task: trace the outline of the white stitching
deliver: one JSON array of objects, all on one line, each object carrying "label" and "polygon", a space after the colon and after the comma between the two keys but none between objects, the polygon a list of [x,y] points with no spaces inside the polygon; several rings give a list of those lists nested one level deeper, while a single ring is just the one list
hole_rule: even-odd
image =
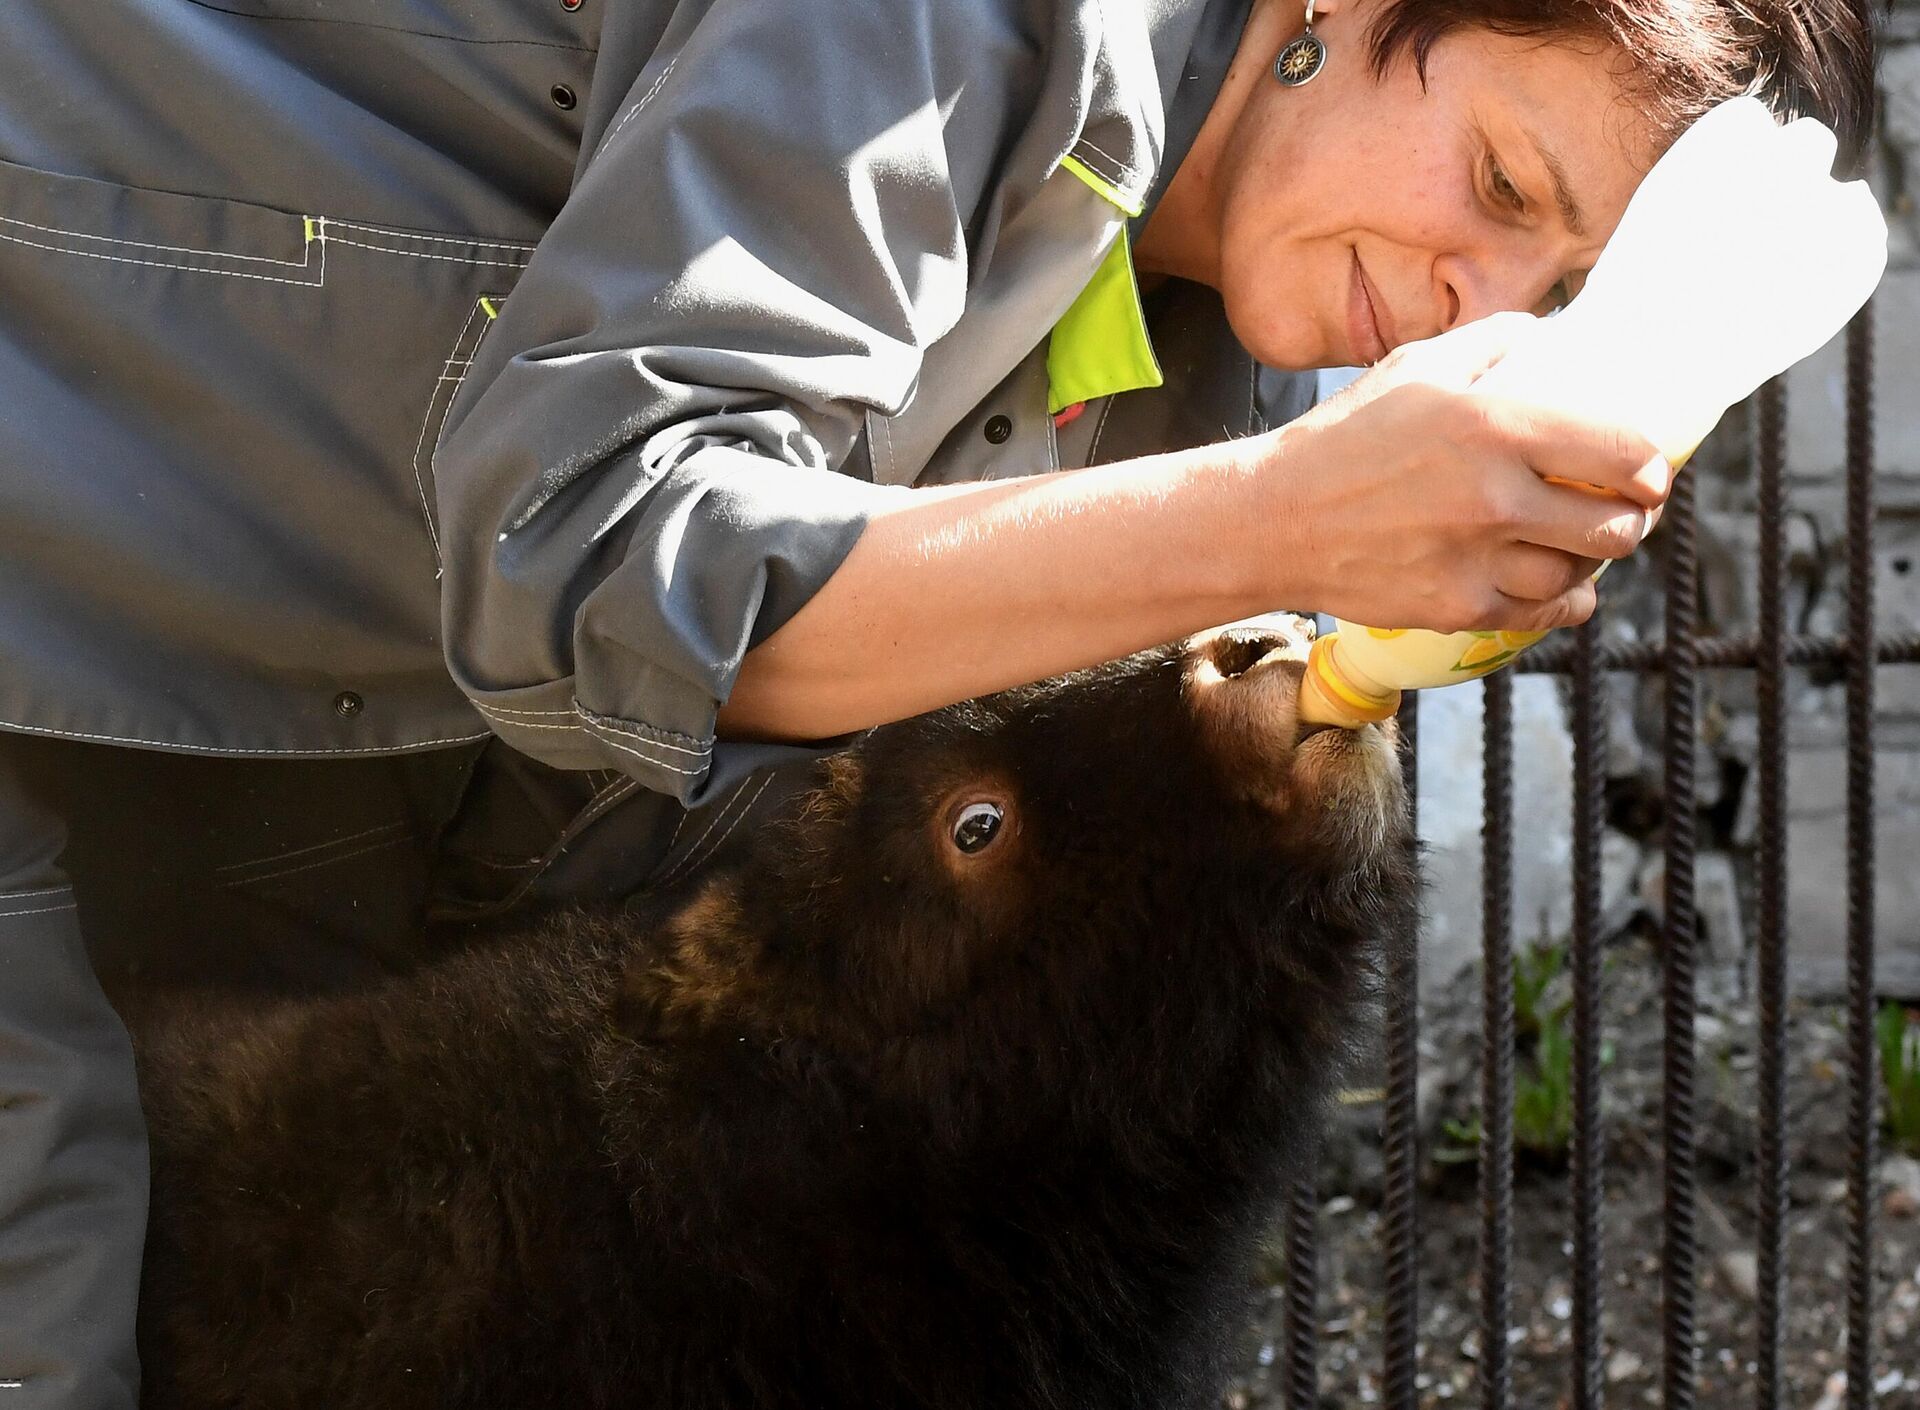
[{"label": "white stitching", "polygon": [[[295,279],[192,265],[176,262],[140,259],[49,245],[0,232],[1,240],[68,256],[201,273],[311,288],[325,287],[325,247],[322,241],[322,256],[319,268],[319,278],[311,280]],[[233,257],[214,251],[192,252],[213,259]]]},{"label": "white stitching", "polygon": [[869,456],[876,481],[883,483],[891,482],[891,465],[882,463],[886,448],[881,445],[881,428],[885,418],[870,408],[866,415]]},{"label": "white stitching", "polygon": [[10,892],[0,893],[0,903],[7,901],[72,892],[72,887],[68,885],[51,888],[45,888],[28,891]]},{"label": "white stitching", "polygon": [[583,828],[603,815],[641,787],[639,781],[622,773],[619,783],[610,785],[592,800],[574,826]]},{"label": "white stitching", "polygon": [[502,716],[549,717],[561,717],[574,718],[573,710],[529,710],[491,705],[482,706],[475,702],[476,707],[490,714]]},{"label": "white stitching", "polygon": [[627,785],[624,791],[614,784],[595,794],[579,815],[570,823],[560,839],[541,856],[523,863],[511,864],[489,863],[479,857],[473,860],[505,870],[541,869],[532,876],[519,880],[503,899],[495,902],[467,903],[469,909],[483,910],[505,910],[517,905],[528,893],[543,872],[564,850],[569,840],[640,786],[638,781],[622,773],[617,773],[618,781]]},{"label": "white stitching", "polygon": [[719,837],[695,861],[693,852],[689,854],[688,861],[683,864],[683,871],[690,872],[717,852],[731,834],[751,811],[756,802],[773,780],[770,773],[749,798],[745,806]]},{"label": "white stitching", "polygon": [[683,807],[675,827],[669,837],[665,848],[662,854],[662,861],[672,853],[673,847],[691,815],[691,811]]},{"label": "white stitching", "polygon": [[1103,400],[1086,459],[1086,464],[1089,468],[1097,463],[1097,451],[1113,402],[1112,396]]},{"label": "white stitching", "polygon": [[658,77],[648,90],[608,133],[600,145],[602,149],[616,137],[620,131],[652,101],[673,71],[680,55],[676,54],[667,64]]},{"label": "white stitching", "polygon": [[532,254],[539,246],[529,243],[469,239],[463,236],[406,231],[332,219],[328,219],[328,225],[361,232],[399,238],[478,248],[492,248],[514,250]]},{"label": "white stitching", "polygon": [[518,719],[502,719],[503,723],[525,728],[548,729],[599,730],[624,735],[641,744],[695,757],[705,757],[711,754],[713,746],[709,743],[697,748],[691,748],[639,734],[629,734],[612,726],[594,721],[578,710],[566,711],[535,711],[513,710],[472,701],[476,709],[489,716],[502,717],[517,715],[551,717],[565,716],[570,722],[565,724],[538,724]]},{"label": "white stitching", "polygon": [[[701,849],[735,805],[745,794],[746,783],[742,782],[692,845],[687,853],[672,871],[661,877],[655,885],[665,885],[686,873],[696,862],[711,854],[711,848],[704,855]],[[772,775],[768,775],[738,815],[743,818],[751,809],[753,803],[771,780]],[[728,829],[714,845],[716,849],[734,827],[729,825]]]},{"label": "white stitching", "polygon": [[77,910],[77,903],[69,903],[64,905],[17,911],[0,911],[0,920],[19,918],[42,914],[56,913]]},{"label": "white stitching", "polygon": [[1080,147],[1086,145],[1084,139],[1080,140],[1070,154],[1095,173],[1117,187],[1125,178],[1123,174],[1114,168],[1103,169],[1102,163],[1091,156],[1080,156],[1079,151]]},{"label": "white stitching", "polygon": [[1083,131],[1077,139],[1079,145],[1083,145],[1106,159],[1117,170],[1127,171],[1133,168],[1094,142]]},{"label": "white stitching", "polygon": [[[538,724],[513,720],[501,720],[501,723],[515,728],[527,728],[553,730],[584,730],[584,726],[578,723],[558,724]],[[474,707],[482,713],[491,717],[496,713],[489,708],[476,702]]]},{"label": "white stitching", "polygon": [[[519,720],[502,719],[498,722],[509,729],[518,728],[584,732],[597,741],[622,750],[653,766],[688,777],[697,776],[705,771],[705,764],[690,768],[683,768],[648,755],[635,745],[645,745],[687,754],[695,758],[703,758],[711,754],[711,746],[700,750],[690,750],[679,746],[638,738],[631,744],[611,735],[608,727],[598,726],[589,721],[560,724],[542,724]],[[493,714],[489,707],[473,702],[480,712],[489,716]]]},{"label": "white stitching", "polygon": [[339,846],[383,833],[404,829],[409,825],[404,821],[395,821],[356,833],[293,849],[226,865],[214,869],[212,874],[218,876],[246,870],[257,866],[282,862],[291,858]]},{"label": "white stitching", "polygon": [[[616,780],[595,793],[583,810],[569,823],[560,840],[541,857],[525,865],[543,867],[551,864],[566,847],[568,839],[577,837],[580,832],[641,786],[639,781],[614,770]],[[504,904],[516,904],[538,878],[539,873],[521,882]]]},{"label": "white stitching", "polygon": [[886,482],[887,472],[882,462],[883,448],[880,443],[879,414],[870,407],[865,413],[864,425],[867,438],[869,459],[873,475],[877,482]]},{"label": "white stitching", "polygon": [[886,442],[889,474],[888,483],[898,483],[899,463],[891,432],[892,416],[883,416],[882,425]]},{"label": "white stitching", "polygon": [[648,756],[639,749],[617,739],[596,736],[602,742],[631,754],[645,762],[659,768],[687,777],[695,777],[707,772],[707,766],[703,764],[690,768],[684,768]]},{"label": "white stitching", "polygon": [[[443,555],[425,483],[433,478],[432,459],[437,450],[453,405],[477,358],[477,353],[492,318],[482,323],[470,349],[466,348],[468,336],[473,330],[476,318],[486,313],[490,302],[497,299],[504,300],[505,295],[483,295],[476,302],[445,365],[449,367],[459,366],[462,370],[457,377],[443,371],[429,397],[419,441],[416,446],[412,467],[436,561],[436,578],[444,570]],[[452,381],[432,445],[427,444],[428,431],[433,421],[440,385]],[[467,352],[465,359],[458,356],[464,348]]]},{"label": "white stitching", "polygon": [[265,881],[319,868],[388,848],[412,840],[412,835],[408,833],[388,839],[348,852],[329,856],[297,866],[259,875],[235,879],[227,884],[229,890],[252,886]]},{"label": "white stitching", "polygon": [[[704,757],[711,754],[713,746],[710,742],[694,749],[654,738],[637,730],[626,730],[614,725],[594,720],[582,714],[588,726],[594,729],[614,733],[634,740],[635,742],[695,757]],[[691,739],[691,736],[677,735],[677,737]]]},{"label": "white stitching", "polygon": [[1094,143],[1082,133],[1076,145],[1083,146],[1104,158],[1110,164],[1115,175],[1109,178],[1118,184],[1124,181],[1130,181],[1140,174],[1142,169],[1123,162]]},{"label": "white stitching", "polygon": [[[288,214],[287,220],[299,219],[312,231],[300,262],[224,251],[158,244],[38,224],[0,215],[0,224],[122,248],[143,249],[214,261],[237,261],[304,270],[313,269],[312,246],[320,246],[320,258],[315,278],[300,279],[199,265],[181,260],[158,260],[59,246],[0,231],[0,240],[44,251],[85,258],[315,288],[326,286],[326,248],[334,243],[397,256],[459,263],[472,267],[525,268],[537,246],[523,244],[404,232],[318,217],[298,217]],[[509,260],[424,252],[338,237],[330,233],[335,228],[456,248],[510,250],[526,253],[527,259]]]},{"label": "white stitching", "polygon": [[322,238],[325,243],[357,247],[401,257],[460,263],[469,266],[479,266],[525,268],[526,261],[513,261],[467,258],[459,256],[438,254],[391,248],[360,241],[348,240],[326,234]]},{"label": "white stitching", "polygon": [[[440,385],[451,379],[444,372],[430,393],[421,428],[412,459],[411,467],[435,559],[437,571],[443,567],[443,555],[425,485],[422,463],[423,456],[428,455],[427,438],[440,397]],[[476,319],[484,314],[484,304],[477,301],[463,325],[449,356],[447,365],[452,365],[452,359],[460,353]],[[446,412],[442,413],[441,430],[445,429],[445,418],[466,377],[464,370],[448,394]]]},{"label": "white stitching", "polygon": [[[675,879],[682,874],[690,860],[724,819],[733,806],[745,793],[745,784],[744,780],[720,807],[705,829],[690,847],[688,851],[672,869],[658,879],[653,885],[662,886]],[[676,838],[680,829],[676,828]]]},{"label": "white stitching", "polygon": [[0,721],[0,730],[35,735],[162,748],[167,752],[197,755],[225,755],[247,757],[299,756],[314,758],[339,755],[396,755],[484,740],[494,737],[491,730],[463,736],[437,738],[398,745],[339,748],[257,748],[187,745],[142,738],[63,730],[11,721]]},{"label": "white stitching", "polygon": [[[327,286],[327,246],[336,243],[401,257],[460,263],[469,267],[525,268],[527,260],[492,260],[392,248],[369,242],[341,239],[329,233],[333,227],[458,247],[514,249],[532,252],[529,246],[401,232],[331,220],[325,216],[302,218],[312,232],[301,264],[262,257],[157,245],[34,225],[0,216],[0,221],[50,233],[110,244],[148,248],[213,260],[230,259],[264,262],[294,268],[311,268],[313,244],[320,246],[319,264],[313,279],[295,279],[172,261],[149,260],[44,244],[0,231],[0,240],[71,256],[313,288]],[[422,465],[427,433],[439,401],[440,387],[450,379],[446,369],[457,364],[450,358],[430,393],[411,467],[436,566],[436,578],[444,569],[444,557],[425,484],[427,475]],[[446,398],[449,413],[474,359],[471,355],[459,364],[463,370]],[[458,354],[484,305],[476,303],[452,352]]]},{"label": "white stitching", "polygon": [[[82,231],[40,225],[11,217],[0,216],[0,224],[13,225],[47,234],[68,236],[108,244],[155,250],[165,252],[209,256],[277,265],[290,268],[307,268],[311,252],[305,253],[300,261],[282,260],[267,257],[157,244],[94,234]],[[287,219],[299,218],[288,214]]]}]

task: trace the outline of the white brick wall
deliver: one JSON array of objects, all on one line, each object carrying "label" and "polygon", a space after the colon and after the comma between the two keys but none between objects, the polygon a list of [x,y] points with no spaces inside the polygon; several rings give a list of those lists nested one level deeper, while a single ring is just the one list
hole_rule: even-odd
[{"label": "white brick wall", "polygon": [[[1920,631],[1920,2],[1901,0],[1889,18],[1880,77],[1883,123],[1868,178],[1890,219],[1890,273],[1876,297],[1877,616],[1883,632]],[[1810,995],[1838,993],[1844,976],[1843,688],[1797,670],[1791,690],[1790,838],[1791,938],[1796,990]],[[1845,340],[1837,339],[1789,373],[1788,464],[1794,520],[1790,629],[1836,634],[1844,630]],[[1478,703],[1464,687],[1430,694],[1423,712],[1422,825],[1437,868],[1425,977],[1430,993],[1478,957]],[[1896,666],[1878,675],[1879,972],[1886,991],[1920,996],[1920,791],[1920,666]],[[1524,680],[1519,772],[1525,781],[1517,863],[1517,942],[1567,928],[1562,876],[1568,839],[1565,723],[1551,685]],[[1730,415],[1696,458],[1709,632],[1751,631],[1757,590],[1749,418]],[[1614,676],[1614,731],[1614,787],[1658,800],[1660,756],[1660,679]],[[1753,762],[1753,680],[1745,673],[1708,673],[1702,679],[1703,785],[1719,786],[1717,758],[1727,759],[1734,777]],[[1613,636],[1658,630],[1660,572],[1637,561],[1610,576],[1603,594]],[[1702,853],[1708,868],[1749,870],[1754,779],[1749,775],[1721,854]],[[1635,865],[1627,837],[1611,833],[1610,902],[1617,916],[1632,911],[1620,874]]]}]

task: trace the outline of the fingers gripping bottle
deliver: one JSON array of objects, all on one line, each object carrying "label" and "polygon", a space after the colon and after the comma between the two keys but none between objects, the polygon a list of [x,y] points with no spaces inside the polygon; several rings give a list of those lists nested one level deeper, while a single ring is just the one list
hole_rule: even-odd
[{"label": "fingers gripping bottle", "polygon": [[[1551,406],[1638,429],[1678,469],[1731,406],[1830,340],[1866,301],[1881,278],[1887,258],[1887,226],[1865,182],[1832,179],[1836,141],[1825,125],[1806,117],[1781,125],[1759,100],[1745,96],[1722,103],[1694,122],[1644,178],[1576,300],[1533,326],[1473,390]],[[1457,683],[1503,667],[1545,632],[1387,630],[1341,622],[1312,649],[1300,706],[1304,720],[1353,728],[1391,716],[1403,690]]]}]

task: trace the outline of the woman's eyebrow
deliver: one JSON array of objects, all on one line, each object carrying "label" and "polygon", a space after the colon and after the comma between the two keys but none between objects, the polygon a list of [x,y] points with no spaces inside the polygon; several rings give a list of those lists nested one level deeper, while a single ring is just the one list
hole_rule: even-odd
[{"label": "woman's eyebrow", "polygon": [[1564,166],[1530,129],[1523,125],[1517,124],[1533,147],[1536,155],[1548,173],[1555,201],[1568,228],[1574,235],[1584,237],[1587,232],[1583,211],[1569,190]]}]

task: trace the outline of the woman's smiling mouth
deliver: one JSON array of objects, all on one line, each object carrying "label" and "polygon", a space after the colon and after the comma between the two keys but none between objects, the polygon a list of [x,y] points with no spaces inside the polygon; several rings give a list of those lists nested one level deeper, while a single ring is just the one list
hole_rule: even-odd
[{"label": "woman's smiling mouth", "polygon": [[1371,365],[1383,358],[1397,343],[1391,324],[1383,313],[1382,303],[1366,276],[1355,249],[1352,253],[1352,270],[1348,314],[1349,336],[1352,353],[1357,363]]},{"label": "woman's smiling mouth", "polygon": [[1370,366],[1382,359],[1387,353],[1357,255],[1353,252],[1347,315],[1350,355],[1354,364]]}]

